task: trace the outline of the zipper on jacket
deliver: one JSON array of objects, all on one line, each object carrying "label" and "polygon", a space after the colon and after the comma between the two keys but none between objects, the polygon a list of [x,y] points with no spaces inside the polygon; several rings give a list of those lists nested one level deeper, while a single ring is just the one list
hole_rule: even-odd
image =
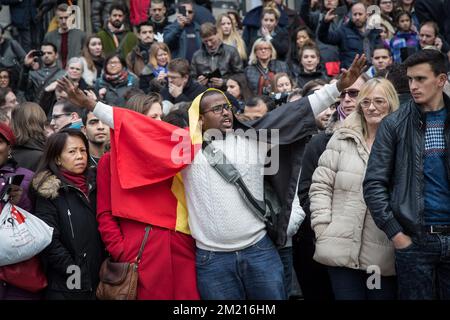
[{"label": "zipper on jacket", "polygon": [[[89,204],[90,202],[88,195],[87,195],[80,189],[76,187],[71,185],[66,185],[70,188],[72,188],[80,192],[84,198],[88,201]],[[92,188],[90,191],[88,186],[88,192],[92,191]]]},{"label": "zipper on jacket", "polygon": [[421,227],[424,225],[424,171],[423,173],[424,166],[424,162],[423,158],[425,150],[426,128],[426,115],[419,113],[419,141],[420,139],[419,146],[419,160],[418,177],[422,183],[418,183],[419,189],[420,189],[417,195],[417,199],[420,199],[417,204],[417,206],[419,217],[419,229],[418,231],[421,239],[423,239],[423,232]]},{"label": "zipper on jacket", "polygon": [[71,213],[69,208],[67,211],[67,212],[70,226],[73,239],[75,238],[74,235],[74,231],[71,218]]}]

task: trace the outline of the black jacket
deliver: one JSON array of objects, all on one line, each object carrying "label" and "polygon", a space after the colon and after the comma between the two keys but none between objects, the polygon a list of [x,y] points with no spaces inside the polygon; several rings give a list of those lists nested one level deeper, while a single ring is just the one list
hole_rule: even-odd
[{"label": "black jacket", "polygon": [[[234,129],[249,129],[249,127],[256,129],[260,134],[263,129],[278,129],[279,139],[272,148],[271,153],[275,161],[279,160],[278,169],[274,175],[266,175],[265,179],[271,183],[275,191],[279,197],[282,205],[282,211],[277,224],[277,239],[274,241],[277,246],[281,247],[285,245],[287,238],[286,233],[292,209],[292,205],[296,192],[297,185],[302,163],[305,146],[311,137],[317,130],[314,115],[308,97],[302,99],[284,104],[268,113],[259,119],[243,124],[236,120],[234,121]],[[271,162],[272,167],[277,164]],[[275,158],[278,152],[279,158]]]},{"label": "black jacket", "polygon": [[37,139],[32,138],[23,145],[14,145],[12,149],[12,154],[14,158],[17,162],[19,166],[30,170],[34,172],[36,171],[40,160],[42,156],[45,145],[45,141],[41,141]]},{"label": "black jacket", "polygon": [[296,83],[298,87],[303,88],[307,82],[318,79],[322,79],[328,82],[328,78],[325,71],[320,64],[319,66],[318,64],[317,70],[313,72],[309,73],[305,72],[303,66],[301,65],[299,66],[295,64],[292,64],[291,67],[292,72],[295,78]]},{"label": "black jacket", "polygon": [[170,94],[167,86],[165,87],[161,90],[161,94],[163,98],[163,100],[167,100],[173,103],[174,104],[180,102],[190,102],[194,100],[200,93],[204,92],[207,88],[190,78],[187,83],[185,87],[184,87],[181,95],[175,98]]},{"label": "black jacket", "polygon": [[[104,251],[97,225],[95,200],[96,188],[92,184],[95,178],[90,185],[89,199],[78,189],[61,181],[57,176],[52,174],[48,176],[49,172],[41,172],[33,179],[33,187],[36,191],[35,215],[42,219],[50,226],[54,228],[52,242],[40,255],[44,263],[48,280],[47,299],[94,299],[96,290],[99,280],[99,273]],[[75,274],[70,266],[79,266],[81,278],[79,288],[68,288],[67,284],[77,284],[72,280]]]},{"label": "black jacket", "polygon": [[[382,230],[391,238],[398,233],[402,232],[420,241],[423,234],[422,228],[423,224],[424,200],[423,190],[424,186],[423,159],[425,144],[425,130],[426,116],[412,99],[411,101],[384,119],[379,128],[371,152],[363,185],[364,189],[364,198],[376,224]],[[447,157],[446,164],[447,178],[450,179],[450,98],[444,94],[445,107],[449,110],[444,129]]]},{"label": "black jacket", "polygon": [[244,72],[243,63],[236,48],[232,46],[222,43],[219,47],[216,53],[212,54],[208,52],[207,48],[203,44],[201,49],[195,52],[192,58],[191,65],[191,77],[196,80],[198,76],[213,72],[217,69],[220,71],[221,76],[224,80],[224,88],[226,88],[226,79],[235,74]]}]

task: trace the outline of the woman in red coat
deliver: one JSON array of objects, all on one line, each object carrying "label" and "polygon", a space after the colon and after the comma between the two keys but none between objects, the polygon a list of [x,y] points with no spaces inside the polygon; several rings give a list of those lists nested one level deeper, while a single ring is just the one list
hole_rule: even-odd
[{"label": "woman in red coat", "polygon": [[[116,164],[117,160],[113,152],[104,155],[99,162],[97,172],[98,195],[97,204],[97,218],[102,239],[113,260],[121,262],[134,262],[145,234],[145,227],[150,224],[151,228],[138,269],[139,277],[137,291],[137,300],[195,300],[200,298],[197,289],[195,267],[195,243],[190,234],[187,224],[187,217],[180,217],[180,205],[174,193],[174,177],[152,185],[134,188],[129,191],[122,188],[119,195],[116,191],[120,182],[118,178]],[[160,96],[156,94],[145,95],[137,94],[128,101],[126,107],[156,120],[161,120],[162,109]],[[126,218],[127,213],[123,206],[125,202],[131,204],[128,210],[132,211],[134,205],[145,206],[148,211],[142,221]],[[122,202],[122,206],[117,206],[118,202]],[[114,132],[111,139],[114,140]]]}]

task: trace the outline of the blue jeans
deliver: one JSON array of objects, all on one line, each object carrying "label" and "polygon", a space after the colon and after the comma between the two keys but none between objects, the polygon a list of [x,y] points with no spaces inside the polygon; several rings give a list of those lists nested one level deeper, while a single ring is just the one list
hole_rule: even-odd
[{"label": "blue jeans", "polygon": [[225,252],[209,251],[197,248],[196,255],[197,283],[201,299],[208,300],[242,300],[246,299],[255,300],[281,300],[286,299],[286,294],[283,282],[284,275],[283,270],[283,266],[276,248],[270,239],[267,235],[255,244],[245,249],[239,251]]},{"label": "blue jeans", "polygon": [[292,247],[284,247],[277,250],[280,256],[281,260],[283,264],[284,274],[284,284],[286,291],[288,299],[289,298],[292,288],[292,280],[293,260],[293,256]]},{"label": "blue jeans", "polygon": [[334,294],[336,300],[395,300],[397,295],[396,276],[390,276],[388,277],[380,276],[380,288],[369,289],[367,285],[367,280],[371,275],[362,270],[357,270],[344,267],[328,267],[329,274]]},{"label": "blue jeans", "polygon": [[439,298],[445,300],[450,299],[450,235],[446,235],[430,234],[426,233],[423,240],[420,243],[414,242],[406,248],[395,251],[396,261],[396,270],[398,278],[399,292],[399,299],[410,300],[427,300]]}]

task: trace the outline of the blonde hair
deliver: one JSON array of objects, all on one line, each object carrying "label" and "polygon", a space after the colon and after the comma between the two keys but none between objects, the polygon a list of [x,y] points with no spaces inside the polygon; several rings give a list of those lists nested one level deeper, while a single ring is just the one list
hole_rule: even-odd
[{"label": "blonde hair", "polygon": [[164,51],[168,54],[168,64],[171,60],[171,55],[169,47],[164,43],[156,42],[151,45],[149,57],[149,64],[151,64],[154,68],[158,67],[157,58],[158,50],[160,49]]},{"label": "blonde hair", "polygon": [[[246,46],[242,38],[238,32],[233,20],[229,15],[229,14],[224,13],[219,15],[216,21],[217,32],[224,43],[233,46],[235,46],[242,60],[247,60]],[[230,35],[225,38],[222,31],[221,24],[222,20],[224,17],[229,19],[231,22],[232,27]]]},{"label": "blonde hair", "polygon": [[361,106],[361,101],[363,100],[371,93],[377,88],[380,88],[389,105],[389,113],[396,111],[399,107],[400,102],[399,101],[398,95],[394,87],[390,81],[384,78],[378,78],[369,79],[366,83],[365,82],[362,86],[356,101],[357,105],[356,110],[361,116],[361,123],[363,130],[363,134],[366,139],[367,137],[367,125]]},{"label": "blonde hair", "polygon": [[136,94],[129,98],[129,99],[124,107],[124,108],[132,110],[145,115],[150,109],[154,103],[159,103],[161,106],[161,110],[162,108],[162,98],[160,94],[155,92],[152,92],[148,94],[142,94],[140,93]]},{"label": "blonde hair", "polygon": [[252,47],[251,53],[249,59],[249,65],[252,65],[257,64],[258,60],[256,56],[256,49],[259,45],[264,44],[270,45],[272,52],[271,60],[275,60],[277,58],[277,54],[276,50],[273,46],[271,42],[263,38],[258,38],[254,43]]}]

